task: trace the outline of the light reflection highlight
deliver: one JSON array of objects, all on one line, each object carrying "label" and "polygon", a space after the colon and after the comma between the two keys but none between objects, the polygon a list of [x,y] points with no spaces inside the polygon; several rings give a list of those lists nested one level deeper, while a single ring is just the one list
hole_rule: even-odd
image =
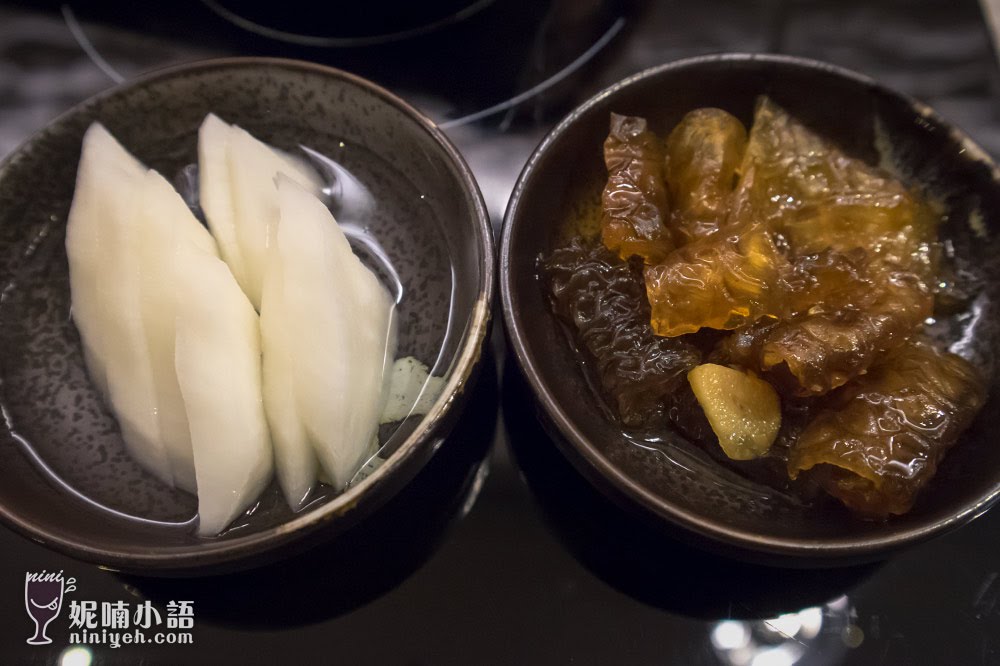
[{"label": "light reflection highlight", "polygon": [[719,662],[728,666],[821,666],[840,663],[847,650],[861,646],[865,633],[853,622],[857,614],[846,596],[841,596],[822,606],[815,606],[765,619],[748,621],[729,619],[718,621],[710,628],[709,639]]},{"label": "light reflection highlight", "polygon": [[59,658],[59,666],[91,666],[93,659],[92,651],[89,648],[82,646],[70,646],[62,651]]}]

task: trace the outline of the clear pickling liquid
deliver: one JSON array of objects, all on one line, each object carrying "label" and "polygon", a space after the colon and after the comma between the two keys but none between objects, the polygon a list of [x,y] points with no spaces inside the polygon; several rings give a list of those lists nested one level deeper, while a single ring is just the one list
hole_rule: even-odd
[{"label": "clear pickling liquid", "polygon": [[[30,319],[31,324],[11,334],[28,350],[5,369],[4,381],[14,384],[26,381],[30,389],[22,400],[5,399],[0,407],[14,440],[54,487],[105,513],[159,528],[192,532],[196,521],[197,499],[188,493],[167,487],[127,459],[113,418],[87,379],[81,351],[72,349],[58,367],[63,376],[52,376],[44,341],[55,337],[71,348],[80,342],[71,320],[63,218],[52,216],[24,246],[22,268],[0,293],[0,317],[8,327]],[[446,243],[427,199],[404,174],[368,150],[341,142],[333,154],[322,154],[303,146],[300,157],[312,164],[326,183],[322,195],[360,259],[378,276],[394,299],[398,331],[396,358],[412,356],[428,367],[431,376],[444,376],[452,359],[444,357],[453,305],[453,268]],[[265,529],[292,517],[275,481],[261,495],[220,537]],[[420,420],[417,414],[378,427],[378,445],[350,483],[358,484],[399,446]],[[170,173],[175,187],[199,218],[197,164],[189,164]],[[317,483],[301,511],[308,511],[337,495],[331,487]],[[29,396],[36,393],[53,401],[49,420],[30,412]],[[71,425],[81,411],[98,425],[85,430]]]}]

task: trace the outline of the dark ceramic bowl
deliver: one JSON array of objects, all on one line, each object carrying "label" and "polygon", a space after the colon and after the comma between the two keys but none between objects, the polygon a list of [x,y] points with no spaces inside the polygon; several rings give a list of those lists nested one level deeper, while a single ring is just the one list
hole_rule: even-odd
[{"label": "dark ceramic bowl", "polygon": [[[109,568],[149,575],[201,574],[253,567],[342,534],[390,499],[425,465],[451,430],[475,380],[489,330],[494,274],[490,223],[474,178],[454,147],[434,125],[405,102],[369,82],[331,68],[295,61],[256,58],[207,61],[161,70],[103,93],[59,117],[0,164],[0,347],[0,401],[5,419],[0,433],[0,517],[8,526],[47,546]],[[192,536],[190,520],[196,511],[195,497],[166,487],[137,466],[125,452],[116,424],[86,376],[78,335],[69,316],[68,269],[64,246],[66,222],[84,130],[97,119],[147,165],[180,183],[196,158],[198,126],[209,111],[279,147],[295,152],[301,143],[335,160],[371,192],[376,206],[361,220],[383,244],[403,282],[405,296],[400,306],[399,355],[415,355],[447,378],[445,389],[424,418],[410,418],[391,439],[394,451],[383,466],[344,493],[291,515],[273,485],[238,528],[212,540]]]},{"label": "dark ceramic bowl", "polygon": [[[714,55],[677,62],[642,72],[603,91],[575,110],[541,142],[520,176],[507,211],[501,243],[501,286],[504,321],[516,358],[536,398],[540,419],[565,455],[587,479],[627,511],[642,518],[645,524],[735,556],[774,564],[820,566],[872,560],[958,526],[979,515],[1000,497],[1000,454],[992,430],[1000,399],[993,373],[998,321],[996,269],[1000,260],[996,232],[1000,227],[1000,171],[980,148],[922,104],[858,74],[820,63],[785,56]],[[949,455],[910,513],[885,523],[863,522],[838,506],[806,506],[727,472],[677,435],[666,431],[663,449],[641,448],[625,439],[619,427],[605,416],[555,318],[551,315],[537,277],[536,257],[553,249],[557,228],[571,216],[584,214],[598,205],[605,175],[601,152],[611,112],[644,116],[661,137],[689,110],[709,105],[726,109],[749,125],[756,96],[766,93],[796,116],[855,155],[874,162],[876,138],[886,139],[905,179],[924,184],[944,202],[949,216],[941,235],[951,240],[962,263],[979,272],[986,282],[971,311],[938,324],[991,379],[991,396],[975,423]]]}]

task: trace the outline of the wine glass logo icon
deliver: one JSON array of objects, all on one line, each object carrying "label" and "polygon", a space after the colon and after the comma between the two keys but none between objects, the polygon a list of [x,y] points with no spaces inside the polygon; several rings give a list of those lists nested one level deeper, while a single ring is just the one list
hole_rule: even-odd
[{"label": "wine glass logo icon", "polygon": [[64,580],[61,573],[43,573],[26,573],[25,590],[25,605],[27,613],[35,625],[35,633],[26,642],[31,645],[44,645],[51,644],[52,640],[46,635],[47,627],[59,614],[61,609],[64,591]]}]

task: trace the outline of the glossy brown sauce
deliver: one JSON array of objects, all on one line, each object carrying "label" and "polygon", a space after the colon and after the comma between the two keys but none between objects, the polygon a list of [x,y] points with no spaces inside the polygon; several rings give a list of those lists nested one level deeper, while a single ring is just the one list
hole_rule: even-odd
[{"label": "glossy brown sauce", "polygon": [[[931,341],[924,329],[933,314],[962,311],[976,294],[971,281],[962,280],[936,230],[942,214],[924,195],[883,170],[850,157],[762,97],[748,135],[736,118],[716,109],[702,109],[688,115],[665,140],[653,136],[642,119],[614,116],[605,150],[607,178],[602,197],[584,195],[562,226],[556,251],[541,260],[540,271],[553,311],[566,326],[596,390],[629,437],[645,437],[669,427],[702,446],[712,457],[755,480],[812,497],[817,484],[862,517],[881,518],[905,512],[985,401],[984,380],[971,364]],[[686,379],[687,372],[705,361],[750,371],[768,381],[781,397],[782,426],[772,448],[758,460],[739,462],[726,459]]]}]

